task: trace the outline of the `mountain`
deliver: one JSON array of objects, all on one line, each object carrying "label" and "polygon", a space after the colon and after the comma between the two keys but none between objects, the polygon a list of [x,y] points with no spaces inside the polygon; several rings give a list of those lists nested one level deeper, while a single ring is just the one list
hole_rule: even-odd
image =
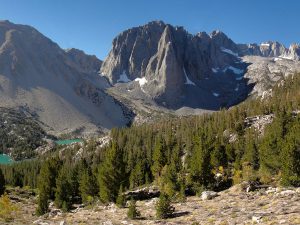
[{"label": "mountain", "polygon": [[121,96],[131,102],[141,101],[153,106],[162,107],[174,111],[186,113],[188,109],[216,110],[222,107],[230,107],[252,96],[262,96],[270,87],[276,81],[286,75],[300,70],[299,55],[299,45],[292,45],[289,50],[279,43],[270,41],[260,44],[236,44],[221,31],[214,31],[210,34],[201,32],[194,35],[190,34],[182,27],[175,27],[160,21],[153,21],[143,26],[135,27],[124,31],[113,40],[113,47],[101,67],[100,73],[107,78],[114,87],[110,90],[117,96]]},{"label": "mountain", "polygon": [[142,26],[131,28],[118,35],[113,41],[113,47],[104,62],[77,49],[62,50],[59,46],[30,26],[13,24],[8,21],[0,21],[0,107],[11,108],[24,111],[31,115],[41,124],[47,132],[55,135],[74,132],[86,134],[108,129],[117,126],[123,126],[132,122],[143,122],[163,116],[197,114],[206,111],[213,111],[233,106],[251,97],[264,97],[272,94],[271,89],[276,82],[300,70],[300,54],[299,45],[293,44],[288,48],[277,42],[270,41],[260,44],[237,44],[221,31],[217,30],[209,34],[202,32],[193,35],[188,33],[183,27],[173,26],[160,21],[154,21]]},{"label": "mountain", "polygon": [[7,108],[26,108],[30,114],[34,114],[37,120],[44,124],[44,128],[49,132],[56,134],[65,133],[76,131],[85,133],[90,132],[96,132],[102,129],[109,129],[113,127],[126,125],[130,120],[128,116],[130,113],[125,106],[106,93],[105,89],[109,86],[108,82],[97,74],[101,66],[102,62],[94,56],[90,56],[79,50],[74,49],[64,50],[33,28],[29,26],[14,24],[8,21],[0,21],[0,106]]}]

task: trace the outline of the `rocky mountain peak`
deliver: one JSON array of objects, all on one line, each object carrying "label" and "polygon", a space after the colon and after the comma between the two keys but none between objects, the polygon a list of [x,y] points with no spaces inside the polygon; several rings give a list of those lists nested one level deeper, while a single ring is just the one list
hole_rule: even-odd
[{"label": "rocky mountain peak", "polygon": [[65,50],[67,54],[74,63],[75,65],[73,66],[78,66],[83,72],[90,73],[98,73],[99,69],[100,70],[102,63],[102,61],[98,59],[95,55],[88,55],[83,51],[78,49],[72,48],[71,49],[67,49]]},{"label": "rocky mountain peak", "polygon": [[63,50],[55,43],[30,26],[20,25],[7,22],[0,22],[0,107],[11,108],[16,108],[25,107],[37,117],[46,127],[46,129],[56,133],[65,132],[70,132],[79,129],[84,132],[86,128],[96,132],[102,128],[109,128],[116,125],[128,123],[128,120],[123,113],[123,109],[112,97],[105,93],[105,89],[108,87],[107,80],[97,75],[102,62],[94,56],[90,56],[77,49]]},{"label": "rocky mountain peak", "polygon": [[296,43],[293,44],[289,47],[288,52],[287,54],[288,58],[295,60],[300,60],[300,45]]},{"label": "rocky mountain peak", "polygon": [[[250,56],[259,56],[264,62],[264,58],[290,58],[297,59],[298,46],[288,49],[278,42],[269,41],[258,44],[237,44],[229,38],[226,34],[219,30],[215,30],[210,34],[201,31],[195,35],[189,34],[183,27],[170,25],[160,21],[153,21],[145,25],[126,30],[116,37],[113,42],[113,47],[108,56],[101,66],[101,74],[107,77],[113,86],[124,87],[130,99],[135,98],[150,99],[161,105],[171,108],[177,108],[181,106],[199,107],[213,109],[235,104],[247,97],[253,84],[244,78],[249,66],[255,58],[244,61],[243,57]],[[279,69],[272,68],[266,72],[279,71]],[[279,60],[275,67],[285,68],[280,64]],[[260,66],[265,69],[264,65],[263,62]],[[265,89],[260,87],[260,92]],[[274,61],[275,59],[268,59]]]}]

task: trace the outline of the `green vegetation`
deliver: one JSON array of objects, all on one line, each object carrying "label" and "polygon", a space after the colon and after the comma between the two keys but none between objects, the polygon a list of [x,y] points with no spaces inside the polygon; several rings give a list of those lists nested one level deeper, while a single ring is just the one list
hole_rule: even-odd
[{"label": "green vegetation", "polygon": [[168,195],[164,194],[161,194],[158,201],[156,205],[156,217],[159,219],[165,219],[171,217],[175,210],[175,208],[171,205],[171,201]]},{"label": "green vegetation", "polygon": [[0,197],[3,193],[4,195],[5,189],[5,179],[1,169],[0,167]]},{"label": "green vegetation", "polygon": [[133,220],[138,218],[139,216],[140,218],[140,212],[137,210],[136,205],[136,201],[132,199],[130,202],[130,203],[127,214],[128,218]]},{"label": "green vegetation", "polygon": [[0,222],[8,223],[12,222],[16,217],[17,219],[19,209],[16,205],[11,202],[9,198],[6,194],[5,194],[0,197]]},{"label": "green vegetation", "polygon": [[45,137],[45,133],[41,127],[34,119],[34,117],[27,116],[24,112],[0,107],[0,154],[5,153],[10,153],[13,159],[18,160],[35,157],[35,153],[33,150],[40,146],[44,143],[43,138]]},{"label": "green vegetation", "polygon": [[[57,205],[67,211],[72,203],[79,202],[88,204],[99,198],[104,203],[117,201],[121,207],[124,203],[122,193],[126,190],[153,183],[159,186],[163,203],[168,205],[171,201],[185,198],[185,193],[198,194],[207,189],[219,191],[228,188],[234,183],[244,181],[256,181],[265,184],[287,185],[300,186],[300,114],[296,111],[300,109],[300,76],[294,76],[285,80],[285,86],[274,86],[273,97],[263,100],[250,100],[230,109],[210,114],[170,119],[128,128],[119,128],[111,130],[112,143],[96,152],[96,142],[92,140],[87,143],[82,160],[76,161],[73,154],[79,150],[79,146],[71,146],[64,150],[60,157],[50,157],[46,160],[37,160],[1,166],[7,185],[38,187],[39,192],[37,213],[42,214],[47,212],[49,201],[55,201]],[[247,117],[274,114],[274,121],[265,127],[263,135],[245,122]],[[165,217],[164,213],[159,217]]]}]

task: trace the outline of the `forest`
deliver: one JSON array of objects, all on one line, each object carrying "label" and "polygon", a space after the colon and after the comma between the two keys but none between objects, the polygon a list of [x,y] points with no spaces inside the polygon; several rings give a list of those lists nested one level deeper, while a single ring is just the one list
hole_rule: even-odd
[{"label": "forest", "polygon": [[[243,181],[251,181],[267,185],[300,186],[300,112],[300,75],[293,75],[275,85],[272,91],[272,96],[264,99],[250,99],[240,105],[213,113],[195,116],[165,119],[151,123],[125,128],[115,128],[110,133],[112,141],[100,151],[95,152],[96,144],[94,139],[87,140],[84,149],[84,157],[78,161],[74,157],[80,146],[70,147],[65,155],[59,154],[60,148],[48,155],[35,159],[12,164],[0,166],[0,175],[8,186],[28,186],[38,190],[38,202],[37,213],[41,215],[47,212],[50,201],[54,201],[56,206],[66,211],[70,210],[74,203],[93,204],[97,199],[104,203],[113,202],[122,205],[125,191],[149,185],[157,185],[161,193],[172,201],[176,201],[184,199],[186,195],[197,195],[206,190],[220,191],[228,188]],[[248,117],[254,117],[273,114],[272,121],[262,131],[246,122]]]}]

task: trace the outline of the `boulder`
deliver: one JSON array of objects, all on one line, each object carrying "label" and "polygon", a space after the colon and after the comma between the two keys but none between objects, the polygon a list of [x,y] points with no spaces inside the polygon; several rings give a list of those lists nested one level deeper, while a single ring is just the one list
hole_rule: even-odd
[{"label": "boulder", "polygon": [[203,200],[210,200],[218,196],[218,193],[213,191],[204,191],[203,193],[202,191],[201,198]]}]

